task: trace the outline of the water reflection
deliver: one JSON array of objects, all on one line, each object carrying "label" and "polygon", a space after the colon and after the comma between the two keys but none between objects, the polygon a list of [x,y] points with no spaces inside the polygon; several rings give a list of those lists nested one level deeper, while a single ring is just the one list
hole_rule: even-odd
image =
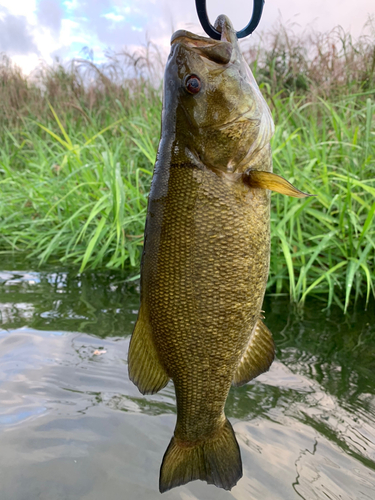
[{"label": "water reflection", "polygon": [[18,328],[26,323],[31,327],[44,330],[84,331],[101,337],[130,335],[135,320],[139,302],[137,290],[137,285],[126,282],[126,278],[118,274],[85,273],[81,275],[64,271],[51,273],[32,273],[20,270],[15,272],[1,272],[0,291],[0,317],[3,328]]},{"label": "water reflection", "polygon": [[[0,499],[6,500],[78,498],[93,500],[122,498],[125,491],[130,493],[126,498],[156,498],[159,466],[174,427],[175,400],[171,383],[157,395],[143,397],[128,379],[126,361],[129,338],[136,318],[139,299],[137,285],[126,281],[120,274],[77,274],[64,271],[40,272],[8,269],[0,272],[0,446]],[[290,307],[286,300],[267,299],[265,306],[267,326],[273,331],[277,350],[277,358],[270,371],[249,384],[231,390],[226,410],[238,435],[244,461],[244,477],[230,493],[196,482],[164,494],[165,498],[246,499],[371,499],[375,490],[375,316],[373,304],[366,313],[359,307],[347,318],[337,309],[322,313],[319,303],[310,302],[302,314]]]}]

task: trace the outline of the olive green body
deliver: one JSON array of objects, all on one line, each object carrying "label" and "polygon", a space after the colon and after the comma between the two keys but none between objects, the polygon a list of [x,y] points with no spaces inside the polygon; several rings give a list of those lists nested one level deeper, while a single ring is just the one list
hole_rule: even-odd
[{"label": "olive green body", "polygon": [[153,340],[162,365],[175,385],[177,401],[177,422],[175,437],[185,441],[195,441],[213,434],[223,422],[223,410],[234,373],[245,350],[255,323],[259,317],[268,274],[269,260],[269,194],[266,190],[250,189],[239,183],[230,183],[210,170],[189,164],[157,164],[149,201],[142,269],[142,300],[147,306]]},{"label": "olive green body", "polygon": [[161,137],[149,199],[141,273],[141,307],[129,348],[129,377],[144,394],[157,392],[172,379],[175,387],[177,403],[177,421],[174,435],[166,451],[161,468],[159,488],[161,492],[199,478],[227,490],[233,487],[242,475],[240,451],[232,428],[223,411],[231,384],[241,385],[268,369],[274,357],[274,346],[271,334],[261,320],[261,308],[268,276],[270,237],[270,193],[262,185],[263,177],[272,171],[270,140],[274,130],[271,114],[240,51],[235,32],[228,18],[221,16],[216,20],[222,36],[220,41],[204,38],[185,31],[178,31],[172,36],[171,51],[165,71]]}]

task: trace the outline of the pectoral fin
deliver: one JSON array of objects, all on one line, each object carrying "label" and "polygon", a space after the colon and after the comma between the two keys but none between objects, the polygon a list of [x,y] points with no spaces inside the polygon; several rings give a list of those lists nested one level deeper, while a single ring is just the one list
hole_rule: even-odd
[{"label": "pectoral fin", "polygon": [[128,364],[129,378],[138,388],[142,394],[152,394],[157,392],[165,386],[168,382],[169,378],[160,362],[154,345],[152,340],[151,331],[151,327],[144,309],[141,305],[137,321],[131,338],[128,355]]},{"label": "pectoral fin", "polygon": [[252,332],[250,338],[247,348],[239,364],[236,372],[233,378],[232,385],[236,386],[240,386],[248,382],[262,373],[268,370],[274,359],[274,343],[271,332],[259,318]]},{"label": "pectoral fin", "polygon": [[260,188],[267,189],[286,195],[298,198],[302,198],[306,197],[315,196],[303,192],[299,190],[286,180],[282,177],[276,174],[270,172],[253,170],[250,169],[242,174],[243,183],[252,188]]}]

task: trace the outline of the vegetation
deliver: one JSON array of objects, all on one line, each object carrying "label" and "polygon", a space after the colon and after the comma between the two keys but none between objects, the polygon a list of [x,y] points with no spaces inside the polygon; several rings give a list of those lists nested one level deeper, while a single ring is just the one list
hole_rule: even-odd
[{"label": "vegetation", "polygon": [[[148,61],[158,59],[149,45],[144,54],[136,58],[127,54],[109,56],[107,63],[98,67],[90,60],[74,61],[67,67],[57,63],[52,67],[43,66],[31,78],[27,78],[4,56],[0,65],[0,101],[3,105],[0,120],[0,253],[16,252],[39,259],[40,263],[56,260],[81,268],[124,268],[131,277],[138,273],[147,199],[160,131],[161,93],[153,84],[160,81],[159,65]],[[254,73],[274,115],[276,130],[272,145],[275,172],[287,178],[301,190],[316,194],[314,198],[298,200],[274,194],[272,198],[272,245],[269,293],[289,293],[292,300],[301,304],[309,294],[319,297],[329,306],[333,301],[346,310],[352,300],[375,294],[375,128],[375,37],[370,22],[366,29],[371,33],[355,41],[339,29],[325,35],[312,34],[302,40],[282,28],[252,42],[248,55]]]}]

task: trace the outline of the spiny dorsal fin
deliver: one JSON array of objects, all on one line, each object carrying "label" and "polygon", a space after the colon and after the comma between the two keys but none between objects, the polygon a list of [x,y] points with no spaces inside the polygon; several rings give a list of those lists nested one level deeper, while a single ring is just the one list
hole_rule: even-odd
[{"label": "spiny dorsal fin", "polygon": [[128,355],[128,364],[129,378],[138,388],[142,394],[152,394],[157,392],[165,386],[168,382],[169,378],[160,362],[152,340],[152,334],[150,325],[141,303],[141,306],[130,343]]},{"label": "spiny dorsal fin", "polygon": [[286,180],[282,177],[276,174],[270,172],[253,170],[250,169],[242,174],[243,183],[252,188],[260,188],[267,189],[286,195],[298,198],[310,197],[316,195],[311,195],[303,192],[299,190]]},{"label": "spiny dorsal fin", "polygon": [[239,386],[248,382],[262,373],[268,370],[274,359],[275,351],[274,343],[271,332],[259,318],[251,334],[247,348],[238,366],[232,382],[233,386]]}]

